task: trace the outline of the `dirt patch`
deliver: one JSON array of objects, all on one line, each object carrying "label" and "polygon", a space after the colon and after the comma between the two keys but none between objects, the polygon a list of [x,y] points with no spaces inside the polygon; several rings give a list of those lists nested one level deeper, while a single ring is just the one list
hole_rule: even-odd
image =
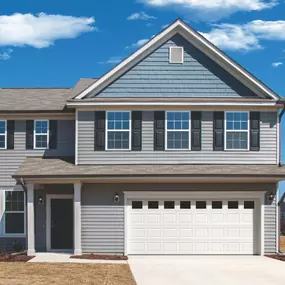
[{"label": "dirt patch", "polygon": [[71,256],[71,258],[78,259],[86,259],[103,260],[128,260],[128,258],[127,256],[111,255],[107,255],[91,254],[82,254],[84,255],[76,256]]},{"label": "dirt patch", "polygon": [[281,236],[280,239],[280,248],[281,252],[285,252],[285,236]]},{"label": "dirt patch", "polygon": [[41,285],[79,285],[136,285],[128,264],[84,264],[62,263],[0,263],[0,285],[28,285],[32,284]]},{"label": "dirt patch", "polygon": [[35,257],[33,256],[28,256],[25,254],[18,254],[14,255],[10,254],[3,254],[1,255],[0,256],[0,262],[26,262],[32,259],[33,258]]},{"label": "dirt patch", "polygon": [[285,261],[285,256],[283,255],[267,255],[267,257],[275,259],[282,261]]}]

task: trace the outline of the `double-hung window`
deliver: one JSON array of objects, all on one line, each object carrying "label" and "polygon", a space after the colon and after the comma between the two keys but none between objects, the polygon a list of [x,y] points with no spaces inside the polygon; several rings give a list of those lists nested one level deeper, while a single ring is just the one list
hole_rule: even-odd
[{"label": "double-hung window", "polygon": [[166,112],[166,149],[169,150],[189,150],[190,148],[190,112],[177,112],[170,111]]},{"label": "double-hung window", "polygon": [[131,148],[131,116],[130,112],[126,111],[127,112],[107,112],[106,116],[107,116],[106,132],[107,140],[107,150],[130,150]]},{"label": "double-hung window", "polygon": [[25,202],[24,191],[5,191],[5,234],[24,234],[25,232]]},{"label": "double-hung window", "polygon": [[5,120],[0,120],[0,149],[6,149],[7,147],[7,121]]},{"label": "double-hung window", "polygon": [[249,113],[247,112],[225,112],[225,142],[226,150],[248,150],[249,148]]},{"label": "double-hung window", "polygon": [[34,149],[46,149],[48,148],[49,136],[49,121],[47,120],[35,120],[34,123]]}]

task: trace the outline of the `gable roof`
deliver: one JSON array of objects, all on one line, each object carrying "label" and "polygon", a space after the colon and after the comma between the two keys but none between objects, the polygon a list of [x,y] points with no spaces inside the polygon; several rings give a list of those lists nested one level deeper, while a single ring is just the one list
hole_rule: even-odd
[{"label": "gable roof", "polygon": [[263,98],[278,100],[280,97],[273,91],[250,73],[215,46],[200,34],[185,23],[179,19],[170,25],[159,34],[153,38],[138,50],[130,56],[128,57],[79,94],[73,98],[76,99],[82,99],[91,94],[96,94],[118,78],[127,71],[137,64],[137,63],[148,55],[174,35],[179,33],[189,41],[197,48],[203,52],[214,61],[235,77],[255,93]]},{"label": "gable roof", "polygon": [[0,88],[0,112],[44,112],[61,111],[65,108],[66,102],[70,96],[70,88]]}]

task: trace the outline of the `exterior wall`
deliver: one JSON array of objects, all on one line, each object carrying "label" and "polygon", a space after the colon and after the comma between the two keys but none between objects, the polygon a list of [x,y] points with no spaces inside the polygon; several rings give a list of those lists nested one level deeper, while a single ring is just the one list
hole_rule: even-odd
[{"label": "exterior wall", "polygon": [[0,253],[2,249],[8,252],[12,252],[13,250],[13,243],[15,242],[19,243],[24,247],[22,248],[26,248],[26,239],[24,238],[20,238],[14,237],[16,238],[9,238],[5,237],[7,238],[0,238]]},{"label": "exterior wall", "polygon": [[274,112],[261,112],[260,128],[260,151],[213,151],[213,111],[202,111],[202,151],[153,151],[153,135],[154,123],[153,119],[154,115],[153,111],[143,111],[142,126],[142,151],[101,151],[103,152],[94,151],[94,111],[78,111],[78,164],[184,164],[262,164],[277,164],[277,114]]},{"label": "exterior wall", "polygon": [[[120,254],[124,254],[124,202],[123,191],[214,191],[267,191],[265,203],[265,217],[264,221],[265,233],[265,242],[264,240],[265,253],[276,252],[276,219],[274,218],[276,214],[276,198],[273,202],[269,202],[267,198],[268,193],[276,193],[276,184],[84,184],[82,190],[82,249],[84,253],[97,253]],[[112,200],[117,192],[120,197],[120,202],[116,203]]]},{"label": "exterior wall", "polygon": [[[196,48],[181,36],[177,34],[131,69],[96,96],[103,97],[229,97],[250,97],[257,96],[203,53]],[[169,46],[184,46],[184,64],[169,64]]]},{"label": "exterior wall", "polygon": [[73,120],[58,120],[58,126],[57,139],[58,137],[57,149],[51,150],[26,150],[26,139],[25,120],[16,120],[15,123],[14,146],[14,150],[0,150],[0,191],[2,187],[13,187],[15,184],[15,180],[10,177],[17,169],[21,164],[27,156],[44,156],[48,157],[67,156],[74,156],[75,150],[75,124]]}]

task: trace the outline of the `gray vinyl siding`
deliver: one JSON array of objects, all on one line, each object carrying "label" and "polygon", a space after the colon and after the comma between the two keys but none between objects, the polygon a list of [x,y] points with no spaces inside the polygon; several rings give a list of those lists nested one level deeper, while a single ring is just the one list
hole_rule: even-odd
[{"label": "gray vinyl siding", "polygon": [[[145,58],[114,82],[102,91],[96,96],[103,97],[251,97],[256,95],[212,60],[186,40],[182,36],[177,34]],[[169,64],[169,46],[184,46],[184,64]]]},{"label": "gray vinyl siding", "polygon": [[[277,235],[276,237],[277,231],[277,215],[278,217],[277,210],[277,205],[279,197],[275,196],[277,188],[276,185],[272,185],[271,189],[266,193],[265,198],[264,220],[264,249],[265,253],[276,253],[277,243],[276,245],[277,239]],[[274,200],[269,202],[268,197],[270,193],[274,193]],[[266,188],[267,190],[270,188]]]},{"label": "gray vinyl siding", "polygon": [[90,111],[78,111],[78,163],[81,164],[277,164],[277,116],[276,112],[261,112],[260,127],[260,151],[213,151],[213,111],[202,111],[202,151],[153,151],[153,135],[154,123],[153,119],[154,115],[153,111],[143,111],[142,122],[142,151],[94,151],[94,112]]},{"label": "gray vinyl siding", "polygon": [[113,199],[117,191],[122,192],[116,185],[97,185],[87,184],[83,186],[82,193],[82,214],[81,212],[82,220],[82,249],[83,253],[94,253],[117,254],[124,254],[124,200],[122,196],[119,203],[115,203]]},{"label": "gray vinyl siding", "polygon": [[75,150],[75,124],[73,120],[58,120],[58,131],[57,136],[58,140],[57,145],[57,149],[51,150],[26,150],[26,129],[25,120],[16,120],[15,123],[14,146],[14,150],[0,150],[0,187],[7,187],[15,185],[15,180],[11,178],[11,176],[21,164],[27,156],[45,156],[49,157],[66,156],[74,156]]},{"label": "gray vinyl siding", "polygon": [[[155,184],[83,184],[82,195],[82,249],[84,253],[95,253],[120,254],[124,254],[124,195],[122,191],[242,191],[267,191],[265,198],[265,217],[264,221],[265,237],[264,241],[265,253],[271,253],[276,251],[276,220],[274,217],[276,209],[276,200],[269,202],[267,198],[269,193],[276,192],[276,184],[256,184],[252,183],[248,184],[231,184],[227,183],[221,184],[164,184],[159,183]],[[113,201],[114,196],[118,192],[121,201],[118,204]]]}]

